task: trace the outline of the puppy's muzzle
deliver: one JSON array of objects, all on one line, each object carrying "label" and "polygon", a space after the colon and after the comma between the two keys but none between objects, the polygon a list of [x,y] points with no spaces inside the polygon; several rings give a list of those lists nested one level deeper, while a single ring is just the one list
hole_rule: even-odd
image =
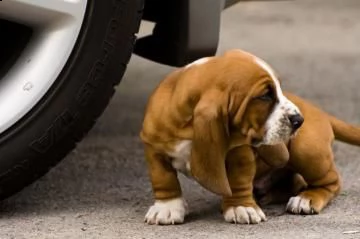
[{"label": "puppy's muzzle", "polygon": [[302,117],[300,114],[293,114],[295,115],[290,115],[288,118],[290,122],[292,129],[292,133],[296,132],[296,130],[298,130],[302,125],[304,121],[303,115]]}]

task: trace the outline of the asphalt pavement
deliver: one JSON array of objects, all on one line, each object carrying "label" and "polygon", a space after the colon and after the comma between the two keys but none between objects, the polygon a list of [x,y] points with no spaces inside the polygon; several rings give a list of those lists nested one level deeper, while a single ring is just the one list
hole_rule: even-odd
[{"label": "asphalt pavement", "polygon": [[[143,224],[143,218],[152,201],[152,193],[146,170],[142,145],[138,137],[145,104],[150,93],[161,79],[174,69],[173,68],[148,61],[134,55],[129,65],[127,72],[110,105],[89,134],[68,157],[41,179],[18,194],[0,204],[0,239],[41,238],[117,238],[121,239],[134,238],[154,238],[161,239],[184,238],[209,239],[214,238],[279,239],[284,238],[299,239],[318,238],[335,239],[360,238],[360,149],[340,143],[334,145],[337,165],[343,178],[343,191],[321,214],[313,216],[298,216],[285,213],[285,205],[264,207],[269,221],[256,225],[237,225],[225,223],[220,212],[220,198],[206,191],[195,183],[181,176],[185,197],[189,204],[191,212],[184,225],[170,226],[151,226]],[[283,88],[306,98],[338,117],[354,124],[360,124],[360,0],[299,0],[298,1],[258,2],[243,2],[223,12],[222,19],[221,37],[218,54],[233,48],[242,48],[259,56],[271,64],[283,78]],[[140,35],[145,34],[151,30],[151,24],[143,23]]]}]

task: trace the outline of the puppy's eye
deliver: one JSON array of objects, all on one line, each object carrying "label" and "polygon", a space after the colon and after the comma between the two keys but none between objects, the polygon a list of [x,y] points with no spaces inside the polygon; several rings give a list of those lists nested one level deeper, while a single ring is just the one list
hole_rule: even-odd
[{"label": "puppy's eye", "polygon": [[267,91],[262,95],[257,97],[257,99],[265,101],[272,101],[274,98],[274,93],[272,89],[267,89]]}]

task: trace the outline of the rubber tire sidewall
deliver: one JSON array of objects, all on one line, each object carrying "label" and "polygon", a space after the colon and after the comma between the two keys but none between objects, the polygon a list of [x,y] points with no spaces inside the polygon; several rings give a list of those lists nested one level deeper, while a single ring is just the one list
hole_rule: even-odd
[{"label": "rubber tire sidewall", "polygon": [[24,117],[12,127],[0,136],[0,199],[10,196],[43,175],[66,155],[83,137],[91,128],[95,121],[105,108],[114,92],[114,86],[120,82],[132,53],[136,33],[139,27],[143,6],[143,0],[117,0],[107,1],[89,0],[84,21],[79,37],[69,60],[51,88],[38,104]]}]

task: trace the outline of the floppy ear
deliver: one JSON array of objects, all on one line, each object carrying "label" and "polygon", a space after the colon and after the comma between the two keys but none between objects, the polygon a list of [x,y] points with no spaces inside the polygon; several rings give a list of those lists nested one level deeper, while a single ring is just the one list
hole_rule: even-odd
[{"label": "floppy ear", "polygon": [[288,149],[284,142],[276,145],[262,145],[259,147],[254,149],[258,153],[258,155],[264,162],[270,166],[278,168],[282,167],[288,163],[290,157]]},{"label": "floppy ear", "polygon": [[224,94],[220,92],[209,92],[207,95],[203,95],[199,102],[196,106],[194,111],[193,126],[194,131],[192,151],[191,152],[191,172],[193,176],[198,182],[202,186],[211,191],[218,194],[230,196],[232,194],[226,173],[225,160],[229,145],[229,139],[227,114],[227,110],[223,105]]}]

